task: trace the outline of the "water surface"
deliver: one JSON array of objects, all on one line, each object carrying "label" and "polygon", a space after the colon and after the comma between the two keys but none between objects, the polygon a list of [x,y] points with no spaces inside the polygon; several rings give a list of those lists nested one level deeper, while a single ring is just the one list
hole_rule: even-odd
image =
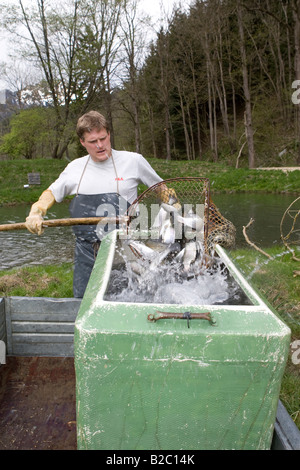
[{"label": "water surface", "polygon": [[[233,222],[237,230],[236,244],[238,248],[247,245],[242,232],[244,226],[246,226],[251,218],[255,220],[254,224],[247,231],[250,240],[262,248],[271,246],[280,243],[280,222],[285,211],[292,202],[296,199],[296,195],[252,194],[219,194],[212,197],[214,202],[224,216]],[[18,231],[0,232],[0,270],[8,269],[16,266],[46,264],[56,264],[73,261],[74,239],[71,227],[46,228],[42,236],[33,235],[26,230]],[[0,224],[23,222],[30,211],[30,206],[21,205],[13,207],[0,207]],[[64,203],[56,204],[48,211],[47,218],[52,219],[69,217],[68,204]]]}]

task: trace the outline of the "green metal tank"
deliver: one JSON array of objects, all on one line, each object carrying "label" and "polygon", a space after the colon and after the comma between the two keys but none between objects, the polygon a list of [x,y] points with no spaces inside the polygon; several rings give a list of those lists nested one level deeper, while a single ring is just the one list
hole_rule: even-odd
[{"label": "green metal tank", "polygon": [[[78,449],[131,450],[160,450],[269,449],[271,444],[282,377],[285,367],[290,343],[290,330],[252,288],[236,268],[224,250],[217,245],[217,251],[231,274],[247,296],[250,305],[176,305],[115,302],[103,300],[117,254],[118,232],[114,231],[103,240],[75,325],[75,351]],[[167,312],[210,312],[214,323],[204,319],[193,319],[188,324],[186,319],[164,319],[154,322],[148,320],[148,314],[156,314],[157,310]]]}]

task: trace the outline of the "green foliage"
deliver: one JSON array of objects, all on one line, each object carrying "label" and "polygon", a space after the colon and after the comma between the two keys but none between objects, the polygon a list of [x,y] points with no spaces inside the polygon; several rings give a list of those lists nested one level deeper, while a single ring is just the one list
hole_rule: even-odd
[{"label": "green foliage", "polygon": [[[12,35],[20,22],[30,28],[35,40],[23,55],[36,59],[44,73],[44,80],[30,88],[29,98],[35,93],[35,104],[41,103],[40,90],[48,100],[48,108],[25,109],[11,119],[11,132],[3,136],[0,152],[13,158],[62,157],[67,150],[73,159],[78,154],[74,137],[74,130],[78,116],[91,109],[98,109],[112,122],[116,147],[140,151],[148,156],[174,160],[203,161],[219,161],[234,166],[239,155],[239,167],[248,167],[248,148],[245,144],[245,95],[240,45],[241,41],[237,19],[237,2],[229,0],[194,1],[184,13],[179,6],[154,38],[147,55],[137,33],[143,21],[135,13],[133,5],[116,0],[111,2],[62,2],[58,10],[55,5],[27,8],[22,13],[19,6],[6,5],[1,23]],[[296,17],[293,13],[293,2],[253,2],[249,0],[240,3],[245,36],[245,47],[252,112],[256,160],[254,166],[292,166],[300,163],[297,107],[292,102],[292,80],[296,77],[293,65],[299,61],[299,49],[291,32],[297,29]],[[126,44],[130,36],[133,41],[129,50],[120,56],[116,53],[119,44]]]},{"label": "green foliage", "polygon": [[50,156],[54,142],[53,133],[52,111],[45,108],[41,108],[37,107],[20,111],[18,114],[13,115],[10,121],[11,131],[4,135],[0,146],[0,153],[5,154],[13,158],[25,157],[26,159],[30,159],[43,156]]},{"label": "green foliage", "polygon": [[[142,70],[141,78],[144,88],[144,99],[146,103],[142,129],[145,148],[153,148],[154,142],[163,157],[166,153],[166,132],[158,132],[169,128],[172,158],[205,159],[224,159],[224,155],[234,165],[245,138],[244,113],[245,109],[240,42],[236,11],[237,2],[210,0],[206,2],[193,2],[189,12],[183,15],[178,9],[173,16],[166,31],[160,31]],[[297,128],[294,121],[296,108],[291,101],[291,79],[294,75],[291,65],[296,53],[292,35],[288,35],[289,27],[294,21],[291,4],[287,3],[286,9],[278,2],[270,2],[263,7],[259,1],[255,7],[252,2],[244,2],[241,7],[245,36],[245,46],[247,59],[249,88],[252,105],[256,166],[293,166],[298,160],[298,148],[294,152],[291,143],[297,138]],[[247,166],[247,144],[243,149],[240,161],[240,166]],[[288,149],[283,159],[279,155],[284,149]],[[149,128],[154,128],[154,138],[149,132]],[[166,114],[170,117],[167,123]],[[217,134],[216,143],[213,137]]]}]

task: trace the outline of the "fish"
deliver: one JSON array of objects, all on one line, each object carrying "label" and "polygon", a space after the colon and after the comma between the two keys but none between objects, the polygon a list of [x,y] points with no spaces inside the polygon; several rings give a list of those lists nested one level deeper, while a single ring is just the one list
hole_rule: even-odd
[{"label": "fish", "polygon": [[[152,243],[147,240],[147,243],[152,245],[152,248],[145,243],[139,242],[135,240],[130,240],[128,243],[129,247],[138,260],[148,261],[150,263],[149,268],[152,271],[156,269],[170,253],[177,253],[180,249],[180,244],[178,243],[163,244],[159,242],[158,243],[152,242]],[[133,269],[137,274],[141,273],[142,275],[142,270],[137,266],[133,263]],[[153,247],[157,248],[156,251]]]},{"label": "fish", "polygon": [[199,215],[195,214],[191,211],[189,211],[186,217],[181,216],[178,214],[176,214],[176,221],[180,223],[185,227],[191,228],[191,229],[196,231],[196,233],[197,239],[203,241],[204,239],[204,221]]},{"label": "fish", "polygon": [[[158,235],[159,239],[154,241],[149,239],[143,243],[133,240],[127,242],[130,248],[137,258],[144,260],[149,262],[148,270],[152,272],[156,270],[164,261],[169,255],[173,255],[173,262],[183,264],[183,270],[185,274],[189,272],[192,264],[195,262],[202,250],[202,245],[199,240],[199,234],[201,240],[205,239],[203,235],[204,223],[203,219],[192,211],[189,211],[185,217],[181,216],[178,211],[169,204],[162,203],[159,211],[156,217],[152,228],[159,228]],[[187,242],[187,237],[184,242],[181,236],[180,243],[176,236],[175,223],[179,222],[182,226],[190,228],[197,232],[197,240]],[[134,266],[135,271],[142,275],[141,269]],[[182,250],[182,243],[186,244]]]},{"label": "fish", "polygon": [[178,243],[171,243],[160,253],[151,261],[149,268],[150,271],[155,271],[162,262],[166,259],[169,254],[173,253],[177,253],[180,249],[180,244]]},{"label": "fish", "polygon": [[133,240],[126,241],[126,243],[130,248],[131,246],[132,251],[136,250],[136,256],[140,258],[143,256],[146,258],[150,258],[155,255],[155,253],[164,251],[168,245],[164,243],[158,239],[153,239],[149,238],[142,241],[144,242]]},{"label": "fish", "polygon": [[167,206],[166,204],[162,204],[160,209],[156,217],[152,226],[152,230],[154,228],[158,228],[158,235],[162,243],[167,243],[165,244],[174,243],[175,241],[175,230],[173,220],[171,220],[171,215],[169,215],[167,210],[162,206]]},{"label": "fish", "polygon": [[175,207],[170,204],[165,203],[161,203],[161,208],[162,208],[168,213],[173,213],[178,212],[178,208]]},{"label": "fish", "polygon": [[190,265],[195,261],[197,254],[197,249],[196,242],[189,242],[185,247],[185,251],[183,257],[183,262],[184,272],[186,272],[190,269]]},{"label": "fish", "polygon": [[[174,243],[176,238],[176,234],[181,233],[181,235],[183,231],[178,229],[179,225],[184,227],[182,229],[191,229],[196,232],[196,236],[197,240],[204,241],[204,220],[197,214],[195,214],[191,209],[186,216],[182,216],[178,210],[170,204],[162,203],[159,211],[154,221],[152,228],[158,228],[160,237],[163,243]],[[189,240],[191,237],[189,234]],[[188,235],[186,232],[186,236]]]},{"label": "fish", "polygon": [[155,251],[151,248],[147,246],[143,243],[135,240],[131,240],[127,242],[127,243],[129,247],[134,254],[137,258],[147,259],[151,259],[155,254]]},{"label": "fish", "polygon": [[167,212],[164,208],[160,207],[160,209],[158,213],[155,218],[155,219],[151,228],[160,228],[165,221],[167,217]]},{"label": "fish", "polygon": [[157,239],[153,239],[149,238],[151,239],[146,239],[144,242],[146,246],[152,249],[156,252],[161,252],[166,249],[166,244],[161,241]]},{"label": "fish", "polygon": [[163,243],[167,244],[171,244],[175,242],[175,229],[170,219],[165,221],[160,230],[159,235]]},{"label": "fish", "polygon": [[190,241],[190,242],[185,245],[185,246],[178,254],[174,259],[177,262],[181,262],[183,265],[183,269],[186,274],[189,270],[190,270],[191,266],[196,260],[202,250],[202,246],[200,242],[198,241]]}]

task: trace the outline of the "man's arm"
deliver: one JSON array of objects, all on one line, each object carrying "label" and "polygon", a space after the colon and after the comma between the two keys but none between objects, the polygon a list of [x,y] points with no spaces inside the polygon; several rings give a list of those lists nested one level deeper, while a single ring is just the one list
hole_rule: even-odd
[{"label": "man's arm", "polygon": [[26,219],[26,223],[25,224],[28,230],[33,233],[40,235],[42,234],[44,230],[42,226],[44,220],[43,218],[46,214],[48,209],[55,203],[55,199],[50,189],[46,189],[41,195],[38,201],[33,204],[30,211],[29,215]]}]

